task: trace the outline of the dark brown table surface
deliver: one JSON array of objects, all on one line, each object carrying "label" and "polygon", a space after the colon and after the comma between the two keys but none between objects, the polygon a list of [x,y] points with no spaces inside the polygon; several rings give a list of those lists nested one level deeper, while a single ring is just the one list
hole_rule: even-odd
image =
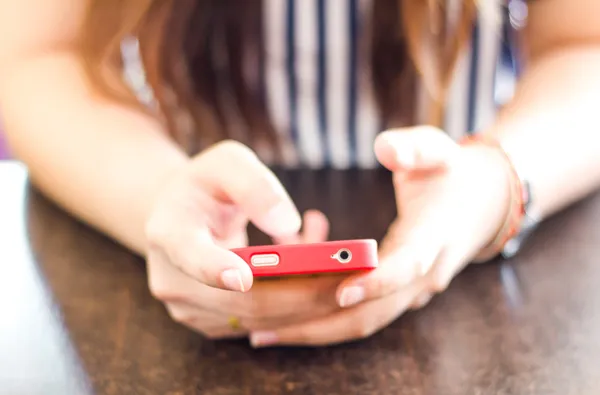
[{"label": "dark brown table surface", "polygon": [[[172,322],[159,302],[153,300],[146,288],[144,262],[65,214],[28,186],[23,166],[0,163],[0,395],[141,394],[312,394],[319,395],[380,394],[477,395],[481,394],[600,395],[600,197],[592,197],[544,223],[517,260],[468,267],[452,284],[450,289],[421,311],[408,313],[385,330],[362,342],[321,349],[251,349],[245,341],[211,342]],[[282,173],[283,180],[302,209],[314,207],[324,210],[333,221],[333,238],[381,237],[395,212],[388,174],[375,172]]]}]

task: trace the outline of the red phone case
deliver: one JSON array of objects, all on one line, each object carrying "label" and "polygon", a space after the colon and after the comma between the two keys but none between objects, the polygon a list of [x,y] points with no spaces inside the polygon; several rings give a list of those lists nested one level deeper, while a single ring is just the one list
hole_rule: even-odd
[{"label": "red phone case", "polygon": [[301,275],[366,270],[374,269],[378,264],[377,243],[374,239],[360,240],[334,241],[321,243],[259,246],[235,249],[231,250],[245,260],[251,269],[255,277]]}]

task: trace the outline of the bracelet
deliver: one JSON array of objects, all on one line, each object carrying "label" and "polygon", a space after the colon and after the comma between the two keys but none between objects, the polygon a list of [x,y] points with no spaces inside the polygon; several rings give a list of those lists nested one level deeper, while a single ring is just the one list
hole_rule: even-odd
[{"label": "bracelet", "polygon": [[482,134],[469,135],[461,141],[461,145],[465,146],[477,144],[483,145],[497,150],[504,157],[509,168],[509,195],[510,202],[507,214],[501,226],[492,241],[482,249],[474,259],[477,262],[487,261],[493,258],[502,252],[509,241],[513,239],[520,231],[523,220],[526,214],[526,204],[529,200],[528,194],[529,192],[523,183],[511,159],[497,139],[493,136]]}]

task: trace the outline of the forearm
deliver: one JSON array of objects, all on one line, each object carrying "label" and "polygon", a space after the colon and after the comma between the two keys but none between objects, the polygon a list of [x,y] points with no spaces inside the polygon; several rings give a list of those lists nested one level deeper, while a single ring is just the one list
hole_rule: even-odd
[{"label": "forearm", "polygon": [[520,82],[514,99],[501,113],[491,132],[496,134],[516,165],[531,181],[537,208],[543,217],[550,215],[600,187],[600,54],[600,47],[584,47],[558,50],[541,57],[531,64]]},{"label": "forearm", "polygon": [[46,194],[77,217],[106,233],[134,251],[141,253],[145,250],[144,223],[155,195],[164,181],[174,170],[186,162],[186,157],[167,137],[158,124],[151,117],[100,98],[92,93],[88,87],[80,65],[75,57],[65,53],[29,59],[10,69],[10,74],[0,79],[0,105],[9,143],[15,155],[28,165],[32,181]]}]

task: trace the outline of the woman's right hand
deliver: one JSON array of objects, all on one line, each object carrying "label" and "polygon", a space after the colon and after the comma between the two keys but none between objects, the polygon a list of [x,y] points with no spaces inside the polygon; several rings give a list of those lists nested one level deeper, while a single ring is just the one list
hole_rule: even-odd
[{"label": "woman's right hand", "polygon": [[194,329],[211,338],[218,338],[244,335],[252,330],[267,329],[315,318],[336,310],[335,289],[341,279],[337,277],[267,281],[253,285],[252,272],[246,263],[228,249],[247,246],[246,229],[249,221],[276,241],[289,240],[309,242],[319,242],[327,239],[328,221],[320,212],[309,212],[305,217],[303,234],[299,233],[302,219],[291,199],[273,173],[261,163],[252,151],[240,143],[228,141],[216,145],[198,155],[169,179],[160,192],[147,222],[147,261],[150,290],[154,296],[165,304],[171,316],[177,321]]}]

